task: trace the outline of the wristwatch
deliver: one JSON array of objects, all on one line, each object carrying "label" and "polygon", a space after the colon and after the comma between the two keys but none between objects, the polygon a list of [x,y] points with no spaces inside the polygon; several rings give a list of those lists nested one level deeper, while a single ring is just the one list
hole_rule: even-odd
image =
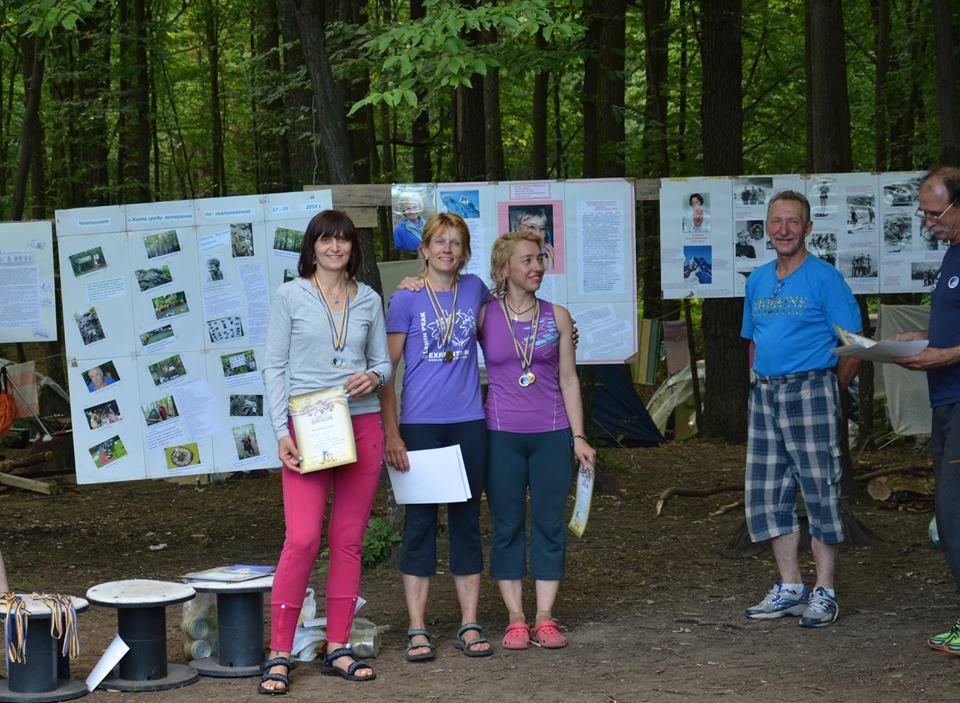
[{"label": "wristwatch", "polygon": [[373,392],[378,392],[384,387],[385,383],[385,379],[384,375],[380,372],[375,370],[370,371],[377,377],[378,381],[377,385],[373,390]]}]

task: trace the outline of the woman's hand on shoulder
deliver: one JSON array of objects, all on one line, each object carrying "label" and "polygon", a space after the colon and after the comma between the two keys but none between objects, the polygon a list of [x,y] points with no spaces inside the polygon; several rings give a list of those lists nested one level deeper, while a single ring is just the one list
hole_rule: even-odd
[{"label": "woman's hand on shoulder", "polygon": [[558,328],[562,332],[564,328],[568,328],[570,332],[573,345],[575,349],[578,347],[579,339],[579,331],[571,314],[567,308],[561,305],[554,304],[554,315],[557,322]]},{"label": "woman's hand on shoulder", "polygon": [[597,452],[586,440],[581,437],[575,437],[573,447],[574,453],[579,463],[592,469],[595,467]]},{"label": "woman's hand on shoulder", "polygon": [[295,471],[299,471],[300,459],[299,452],[293,440],[290,436],[284,436],[278,442],[278,457],[285,468]]},{"label": "woman's hand on shoulder", "polygon": [[424,279],[421,277],[412,277],[408,276],[401,280],[401,282],[397,285],[396,290],[404,290],[416,293],[420,291],[424,288]]},{"label": "woman's hand on shoulder", "polygon": [[410,467],[407,454],[407,449],[398,432],[387,432],[385,438],[385,459],[387,464],[402,472],[409,471]]}]

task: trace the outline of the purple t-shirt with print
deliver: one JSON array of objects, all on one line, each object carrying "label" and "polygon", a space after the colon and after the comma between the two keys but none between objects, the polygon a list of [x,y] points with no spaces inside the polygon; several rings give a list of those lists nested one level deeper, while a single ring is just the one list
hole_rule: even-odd
[{"label": "purple t-shirt with print", "polygon": [[[445,350],[441,341],[441,328],[425,289],[415,293],[399,289],[391,297],[386,316],[386,332],[406,334],[404,349],[404,368],[400,423],[443,424],[484,419],[484,412],[481,400],[476,335],[476,319],[483,302],[490,296],[489,291],[481,279],[471,274],[462,274],[459,280],[453,333],[449,348],[453,355],[453,361],[444,362]],[[453,291],[437,292],[438,301],[448,314],[453,301]]]}]

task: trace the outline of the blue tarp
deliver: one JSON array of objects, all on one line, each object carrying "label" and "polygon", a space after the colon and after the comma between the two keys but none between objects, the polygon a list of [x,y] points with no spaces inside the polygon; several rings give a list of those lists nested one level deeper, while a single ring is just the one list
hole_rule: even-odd
[{"label": "blue tarp", "polygon": [[646,447],[655,446],[666,441],[651,418],[643,402],[636,392],[626,366],[612,365],[595,365],[596,381],[593,393],[592,406],[594,433],[610,445],[615,446],[619,443],[629,447]]}]

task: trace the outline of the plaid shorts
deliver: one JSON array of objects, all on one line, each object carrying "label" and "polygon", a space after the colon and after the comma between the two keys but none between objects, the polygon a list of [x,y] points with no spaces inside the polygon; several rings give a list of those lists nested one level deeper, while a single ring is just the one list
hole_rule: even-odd
[{"label": "plaid shorts", "polygon": [[839,507],[842,469],[839,441],[839,393],[835,374],[827,369],[778,377],[759,377],[750,392],[748,443],[745,483],[745,503],[746,521],[752,540],[756,542],[799,531],[799,523],[796,511],[796,490],[799,483],[808,518],[811,535],[827,545],[842,542],[844,537]]}]

